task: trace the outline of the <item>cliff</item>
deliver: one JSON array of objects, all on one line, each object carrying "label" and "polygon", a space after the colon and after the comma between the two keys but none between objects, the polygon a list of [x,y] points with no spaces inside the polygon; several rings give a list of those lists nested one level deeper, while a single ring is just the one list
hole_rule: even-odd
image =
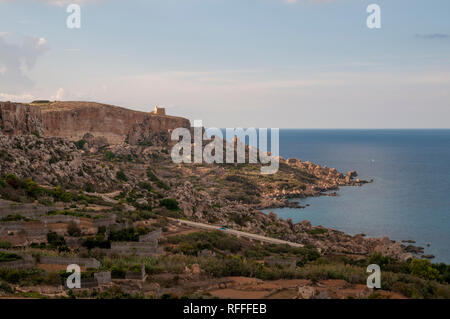
[{"label": "cliff", "polygon": [[41,109],[18,103],[4,102],[0,102],[0,132],[1,132],[7,135],[20,135],[33,134],[42,135],[43,133],[42,118]]},{"label": "cliff", "polygon": [[137,130],[143,134],[166,132],[177,127],[190,127],[190,122],[186,118],[154,114],[131,110],[125,108],[92,102],[55,102],[51,103],[22,104],[16,103],[1,103],[1,117],[3,125],[2,131],[14,134],[32,133],[33,130],[48,137],[62,137],[73,141],[82,139],[87,132],[95,136],[105,137],[110,144],[119,144],[129,139],[127,138],[131,131],[134,137],[130,139],[130,143],[141,140],[136,135]]}]

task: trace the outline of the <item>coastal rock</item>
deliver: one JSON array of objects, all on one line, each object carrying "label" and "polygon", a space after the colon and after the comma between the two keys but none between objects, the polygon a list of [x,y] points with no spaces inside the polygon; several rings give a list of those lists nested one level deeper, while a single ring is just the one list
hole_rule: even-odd
[{"label": "coastal rock", "polygon": [[268,217],[269,215],[269,218],[273,221],[277,221],[277,217],[278,218],[276,214],[273,212],[269,212]]},{"label": "coastal rock", "polygon": [[405,250],[405,248],[401,243],[392,241],[387,237],[382,237],[382,238],[378,240],[378,245],[374,248],[374,252],[377,252],[382,254],[383,255],[392,257],[401,260],[407,260],[413,258],[413,255]]},{"label": "coastal rock", "polygon": [[351,178],[357,177],[358,175],[356,171],[348,171],[346,175],[347,176],[349,176]]},{"label": "coastal rock", "polygon": [[416,246],[410,245],[408,245],[405,249],[407,252],[418,255],[419,254],[423,254],[424,250],[424,249],[425,248]]},{"label": "coastal rock", "polygon": [[312,226],[310,222],[311,221],[305,220],[295,224],[295,226],[297,231],[306,231],[311,230]]}]

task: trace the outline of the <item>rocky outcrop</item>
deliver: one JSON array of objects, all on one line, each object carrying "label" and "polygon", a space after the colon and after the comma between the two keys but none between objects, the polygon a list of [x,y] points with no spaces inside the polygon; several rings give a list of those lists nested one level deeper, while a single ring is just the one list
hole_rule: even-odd
[{"label": "rocky outcrop", "polygon": [[90,102],[56,102],[47,104],[38,104],[42,111],[44,135],[54,137],[63,137],[72,140],[79,140],[88,132],[95,136],[102,136],[106,138],[110,144],[118,144],[122,143],[129,137],[130,142],[138,142],[150,135],[154,133],[161,132],[180,127],[190,128],[190,121],[184,118],[136,111],[114,106]]},{"label": "rocky outcrop", "polygon": [[413,255],[407,250],[405,248],[400,242],[396,242],[391,240],[386,236],[379,239],[375,239],[376,245],[373,251],[376,252],[383,254],[381,255],[390,256],[396,258],[396,259],[405,260],[413,258]]},{"label": "rocky outcrop", "polygon": [[30,134],[43,135],[43,127],[41,111],[39,108],[18,103],[4,102],[0,102],[0,132],[9,135],[19,135]]},{"label": "rocky outcrop", "polygon": [[85,152],[94,153],[95,153],[109,145],[108,141],[105,137],[101,136],[96,137],[90,133],[87,133],[83,136],[82,141],[84,144],[83,143],[82,147]]},{"label": "rocky outcrop", "polygon": [[172,129],[175,127],[171,127],[171,123],[166,123],[169,119],[163,116],[158,116],[154,117],[146,117],[143,121],[132,126],[128,133],[126,138],[126,142],[132,145],[159,146],[168,145],[170,139],[169,132],[167,128]]},{"label": "rocky outcrop", "polygon": [[12,136],[6,136],[0,136],[0,170],[2,176],[12,172],[20,178],[31,178],[41,184],[46,185],[71,185],[81,188],[87,183],[94,183],[98,189],[108,189],[116,183],[116,177],[117,169],[102,165],[95,159],[82,158],[81,151],[77,149],[73,142],[58,138],[43,138],[32,135]]}]

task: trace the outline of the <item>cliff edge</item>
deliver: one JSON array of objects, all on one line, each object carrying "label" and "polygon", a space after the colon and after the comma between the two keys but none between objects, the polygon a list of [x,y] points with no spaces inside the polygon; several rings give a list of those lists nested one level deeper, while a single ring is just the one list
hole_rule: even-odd
[{"label": "cliff edge", "polygon": [[[190,121],[186,118],[136,111],[121,107],[92,102],[57,102],[23,104],[19,103],[0,102],[0,119],[1,131],[6,134],[26,134],[35,133],[49,137],[62,137],[74,141],[82,139],[86,133],[91,133],[94,137],[100,136],[105,137],[110,144],[120,144],[127,140],[131,142],[140,140],[136,136],[136,130],[145,134],[166,132],[175,128],[182,127],[190,128]],[[128,138],[129,133],[133,131],[133,138]]]}]

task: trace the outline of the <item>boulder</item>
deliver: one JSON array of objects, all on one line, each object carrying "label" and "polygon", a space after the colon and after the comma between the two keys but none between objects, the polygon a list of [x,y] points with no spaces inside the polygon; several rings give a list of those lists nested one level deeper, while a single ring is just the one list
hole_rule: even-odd
[{"label": "boulder", "polygon": [[316,289],[314,287],[308,286],[300,286],[296,289],[298,289],[298,298],[301,299],[312,299],[316,293]]}]

